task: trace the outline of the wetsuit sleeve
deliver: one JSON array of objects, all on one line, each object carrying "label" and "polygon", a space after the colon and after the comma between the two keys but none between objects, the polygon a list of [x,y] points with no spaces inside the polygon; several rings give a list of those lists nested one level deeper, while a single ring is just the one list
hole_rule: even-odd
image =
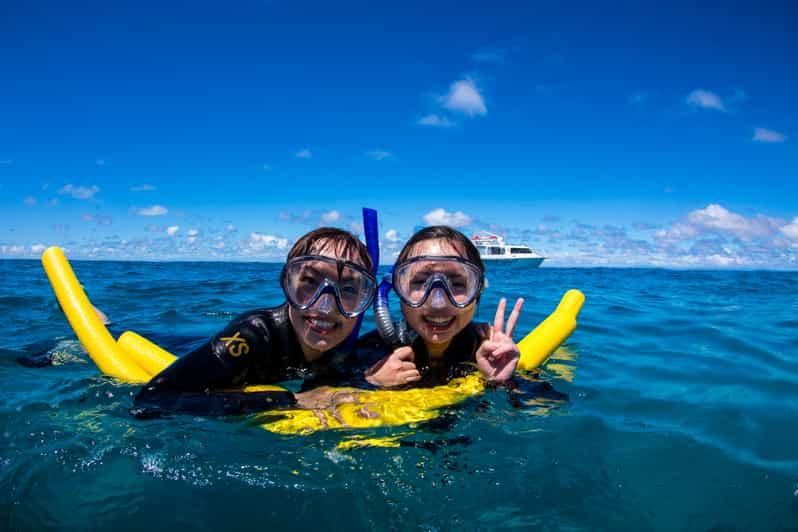
[{"label": "wetsuit sleeve", "polygon": [[141,389],[134,402],[135,409],[149,409],[154,408],[186,413],[210,415],[237,414],[259,411],[294,403],[294,395],[287,391],[273,391],[249,393],[239,392],[227,392],[222,390],[243,385],[255,358],[270,357],[271,340],[268,328],[260,316],[250,315],[235,320],[209,341],[176,361],[156,376]]}]

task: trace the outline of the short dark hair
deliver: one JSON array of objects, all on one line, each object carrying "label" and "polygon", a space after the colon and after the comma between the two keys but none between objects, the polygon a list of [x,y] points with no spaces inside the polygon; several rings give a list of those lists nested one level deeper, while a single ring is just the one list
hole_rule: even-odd
[{"label": "short dark hair", "polygon": [[322,227],[311,231],[299,238],[288,253],[287,260],[306,255],[318,254],[326,249],[332,249],[337,257],[346,259],[354,256],[367,270],[372,271],[373,263],[366,245],[350,232],[338,228]]},{"label": "short dark hair", "polygon": [[460,232],[448,226],[430,226],[418,231],[410,238],[402,249],[397,259],[396,264],[398,265],[408,260],[409,256],[416,244],[428,240],[446,240],[456,249],[459,255],[478,266],[481,271],[484,275],[485,267],[477,249],[470,239]]}]

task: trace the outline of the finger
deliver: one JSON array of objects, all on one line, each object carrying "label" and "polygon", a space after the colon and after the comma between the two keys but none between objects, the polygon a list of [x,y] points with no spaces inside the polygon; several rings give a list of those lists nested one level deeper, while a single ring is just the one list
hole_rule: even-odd
[{"label": "finger", "polygon": [[394,351],[394,356],[400,360],[407,361],[414,361],[414,353],[411,347],[405,346]]},{"label": "finger", "polygon": [[404,372],[399,375],[399,380],[402,382],[413,382],[417,381],[421,379],[420,373],[416,369],[411,371]]},{"label": "finger", "polygon": [[506,308],[506,298],[501,298],[498,305],[495,316],[494,323],[494,332],[502,332],[503,330],[504,316]]},{"label": "finger", "polygon": [[517,349],[515,344],[510,344],[506,345],[502,345],[497,347],[492,353],[492,357],[495,359],[502,359],[507,355],[511,353],[517,353]]},{"label": "finger", "polygon": [[354,392],[337,392],[332,395],[331,402],[331,406],[334,408],[341,404],[352,403],[350,404],[355,404],[359,403],[358,393]]},{"label": "finger", "polygon": [[507,328],[505,334],[511,338],[514,332],[515,327],[519,318],[521,310],[523,306],[524,300],[523,298],[518,298],[508,319],[507,324]]},{"label": "finger", "polygon": [[499,345],[495,342],[490,341],[484,341],[480,348],[481,353],[489,358],[491,357],[493,352]]},{"label": "finger", "polygon": [[378,412],[374,412],[368,409],[368,407],[364,406],[357,411],[358,416],[364,419],[375,419],[380,417]]},{"label": "finger", "polygon": [[335,406],[329,409],[329,411],[335,420],[339,422],[342,427],[344,427],[348,428],[349,426]]},{"label": "finger", "polygon": [[321,424],[323,429],[325,429],[329,428],[327,423],[326,416],[320,410],[314,409],[313,411],[319,420]]},{"label": "finger", "polygon": [[406,362],[402,362],[401,369],[401,371],[406,371],[417,370],[417,369],[416,365],[412,362],[404,361]]}]

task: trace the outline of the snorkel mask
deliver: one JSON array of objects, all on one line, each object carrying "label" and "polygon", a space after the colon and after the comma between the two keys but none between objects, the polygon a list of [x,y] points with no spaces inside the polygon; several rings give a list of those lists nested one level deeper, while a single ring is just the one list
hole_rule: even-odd
[{"label": "snorkel mask", "polygon": [[374,299],[377,283],[373,274],[363,267],[353,262],[320,255],[306,255],[289,260],[282,269],[280,283],[287,300],[292,307],[302,311],[307,310],[319,302],[315,309],[327,314],[332,311],[334,302],[340,314],[347,318],[354,318],[362,314],[369,306]]},{"label": "snorkel mask", "polygon": [[446,306],[445,295],[454,307],[462,309],[472,304],[478,297],[483,286],[484,276],[480,268],[476,265],[459,256],[418,256],[403,262],[394,269],[392,279],[393,287],[402,302],[412,308],[420,308],[431,297],[430,304],[434,307]]}]

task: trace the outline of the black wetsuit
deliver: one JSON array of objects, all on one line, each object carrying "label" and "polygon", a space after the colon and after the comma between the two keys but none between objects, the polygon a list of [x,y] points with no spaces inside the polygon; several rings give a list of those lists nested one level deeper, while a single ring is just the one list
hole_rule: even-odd
[{"label": "black wetsuit", "polygon": [[200,347],[178,359],[144,386],[135,399],[134,415],[147,417],[161,409],[189,413],[216,415],[255,412],[296,403],[290,391],[234,392],[224,390],[248,385],[269,384],[298,379],[304,379],[303,389],[309,389],[320,385],[345,383],[357,370],[351,364],[354,358],[343,352],[329,351],[310,363],[305,360],[301,346],[288,316],[288,305],[251,311],[236,318],[222,331]]},{"label": "black wetsuit", "polygon": [[[414,353],[414,362],[421,375],[421,380],[400,388],[432,387],[448,383],[451,379],[468,375],[477,371],[475,355],[482,341],[475,323],[470,323],[454,337],[441,357],[431,358],[422,339],[418,336],[411,345]],[[376,330],[361,337],[356,344],[361,358],[367,358],[368,367],[392,352],[394,348],[385,343]]]}]

